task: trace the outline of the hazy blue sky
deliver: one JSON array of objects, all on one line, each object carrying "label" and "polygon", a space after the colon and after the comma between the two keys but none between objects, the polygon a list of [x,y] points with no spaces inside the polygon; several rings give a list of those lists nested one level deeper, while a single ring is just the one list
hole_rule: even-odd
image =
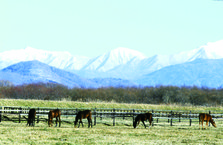
[{"label": "hazy blue sky", "polygon": [[120,47],[124,47],[140,51],[147,56],[151,56],[157,54],[170,54],[182,51],[191,50],[196,48],[209,42],[214,42],[223,39],[223,1],[213,0],[0,0],[0,52],[15,49],[22,49],[28,46],[39,49],[61,51],[69,51],[72,55],[96,56],[115,48]]}]

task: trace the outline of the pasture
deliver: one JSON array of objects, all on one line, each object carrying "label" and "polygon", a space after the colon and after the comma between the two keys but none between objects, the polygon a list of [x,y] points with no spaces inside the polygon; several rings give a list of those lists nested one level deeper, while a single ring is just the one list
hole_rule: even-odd
[{"label": "pasture", "polygon": [[[47,121],[40,121],[39,123],[35,123],[35,127],[26,127],[27,122],[21,120],[21,123],[10,121],[4,121],[0,122],[0,144],[53,144],[57,145],[62,144],[223,144],[223,121],[219,119],[215,119],[218,128],[211,126],[206,130],[199,129],[198,119],[194,119],[190,127],[189,120],[182,120],[179,123],[179,119],[173,120],[173,126],[171,126],[167,119],[154,119],[153,126],[149,129],[144,127],[142,123],[139,124],[138,128],[134,129],[133,126],[133,122],[132,118],[124,118],[120,117],[115,119],[116,123],[114,127],[112,118],[97,118],[97,124],[92,126],[94,128],[88,128],[87,119],[83,119],[84,127],[74,128],[74,124],[62,122],[61,127],[55,127],[55,118],[53,121],[53,127],[48,127]],[[46,107],[56,107],[65,108],[71,107],[84,108],[88,107],[93,108],[102,106],[105,108],[125,108],[148,109],[184,110],[203,110],[207,112],[207,110],[215,110],[222,112],[222,107],[206,107],[188,106],[166,105],[131,104],[106,103],[100,102],[94,102],[88,103],[84,102],[60,101],[49,101],[27,100],[6,100],[4,99],[0,101],[1,106],[11,106]],[[149,122],[144,123],[148,126]],[[74,121],[74,117],[70,119]]]},{"label": "pasture", "polygon": [[[115,126],[111,126],[103,124],[98,124],[92,128],[87,128],[87,124],[88,123],[84,122],[85,127],[75,128],[74,129],[73,125],[63,123],[60,128],[58,127],[48,127],[48,124],[45,122],[37,123],[35,127],[26,127],[26,123],[0,122],[0,144],[64,144],[223,144],[223,126],[222,122],[216,122],[218,126],[217,129],[211,126],[206,130],[200,130],[197,123],[190,126],[187,125],[183,126],[174,125],[176,126],[169,126],[169,124],[156,125],[150,128],[145,129],[141,122],[137,129],[133,129],[131,122],[124,122],[129,125],[118,124]],[[148,125],[148,122],[145,123]]]}]

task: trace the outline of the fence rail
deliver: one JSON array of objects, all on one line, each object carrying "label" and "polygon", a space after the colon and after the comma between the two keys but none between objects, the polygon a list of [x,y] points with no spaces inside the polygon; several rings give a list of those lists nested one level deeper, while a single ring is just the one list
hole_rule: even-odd
[{"label": "fence rail", "polygon": [[[78,111],[88,109],[92,111],[92,114],[94,125],[96,125],[99,119],[100,123],[103,119],[108,118],[112,119],[111,123],[115,126],[117,117],[118,118],[123,120],[130,119],[133,121],[136,116],[141,113],[150,112],[153,114],[154,122],[153,120],[153,125],[157,124],[162,120],[169,123],[171,127],[174,123],[178,122],[182,122],[188,119],[188,123],[191,127],[192,122],[197,122],[199,113],[208,113],[212,115],[213,119],[222,120],[223,120],[223,110],[222,112],[218,111],[189,111],[163,110],[141,109],[128,109],[106,108],[60,108],[38,107],[34,107],[32,108],[36,109],[36,114],[37,122],[43,121],[47,122],[48,114],[49,110],[58,109],[62,110],[61,111],[61,117],[62,123],[64,120],[64,122],[72,124]],[[28,115],[28,113],[31,108],[27,107],[18,107],[4,106],[0,106],[0,122],[3,121],[12,121],[21,123],[23,121],[27,121]]]}]

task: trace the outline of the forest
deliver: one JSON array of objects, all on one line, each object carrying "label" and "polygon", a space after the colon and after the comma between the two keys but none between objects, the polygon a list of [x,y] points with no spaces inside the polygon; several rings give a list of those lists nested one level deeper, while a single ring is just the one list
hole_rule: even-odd
[{"label": "forest", "polygon": [[124,103],[128,103],[141,104],[139,103],[148,104],[174,104],[187,105],[210,106],[218,106],[223,104],[223,88],[215,89],[207,88],[189,87],[163,86],[149,87],[127,88],[113,88],[115,87],[92,89],[74,88],[70,89],[62,85],[50,83],[45,83],[27,84],[16,86],[7,81],[0,81],[0,99],[25,99],[48,100],[65,100],[70,101],[93,102],[109,102]]}]

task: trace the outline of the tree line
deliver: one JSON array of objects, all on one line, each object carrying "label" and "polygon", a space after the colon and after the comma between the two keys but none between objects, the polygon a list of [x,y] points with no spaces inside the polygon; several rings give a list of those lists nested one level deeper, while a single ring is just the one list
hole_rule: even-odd
[{"label": "tree line", "polygon": [[208,106],[223,105],[223,89],[219,88],[220,89],[201,88],[195,87],[197,86],[191,87],[187,87],[165,86],[149,87],[127,88],[116,88],[112,87],[106,88],[90,89],[76,88],[70,89],[62,85],[55,84],[51,83],[43,83],[31,84],[15,86],[11,84],[4,81],[0,81],[0,98],[15,99],[27,99],[50,100],[62,100],[64,99],[72,101],[77,101],[88,102],[95,101],[125,103],[132,103],[155,104],[179,104],[183,105],[187,104],[194,105],[203,105]]}]

